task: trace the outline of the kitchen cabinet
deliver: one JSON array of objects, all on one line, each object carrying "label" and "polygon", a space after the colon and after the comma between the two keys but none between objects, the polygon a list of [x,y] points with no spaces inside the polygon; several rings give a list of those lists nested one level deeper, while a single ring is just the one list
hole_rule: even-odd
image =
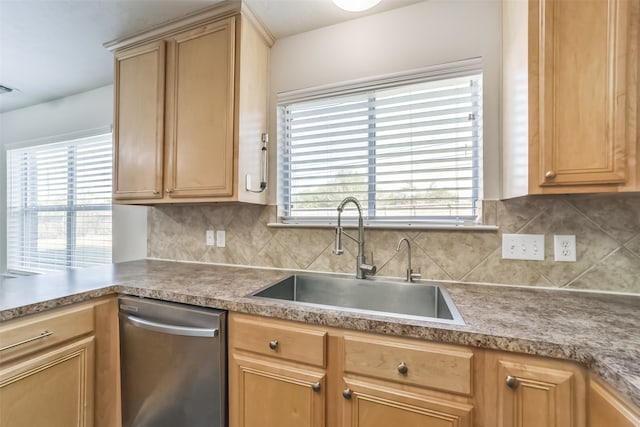
[{"label": "kitchen cabinet", "polygon": [[115,53],[115,80],[117,84],[115,99],[113,195],[117,199],[161,199],[163,192],[164,108],[165,82],[165,60],[166,44],[163,40]]},{"label": "kitchen cabinet", "polygon": [[585,393],[585,375],[582,368],[570,363],[536,357],[504,353],[497,353],[487,359],[486,393],[496,397],[495,411],[496,425],[501,427],[586,427]]},{"label": "kitchen cabinet", "polygon": [[639,426],[640,410],[617,395],[605,385],[590,377],[584,367],[572,362],[509,352],[490,350],[325,327],[231,312],[229,326],[229,394],[231,427],[274,426],[319,426],[370,427],[395,425],[429,427],[564,427]]},{"label": "kitchen cabinet", "polygon": [[529,0],[529,2],[502,2],[504,36],[503,41],[503,163],[504,169],[503,194],[505,198],[531,194],[640,191],[640,179],[638,109],[638,54],[640,18],[640,0],[589,0],[577,2],[569,0]]},{"label": "kitchen cabinet", "polygon": [[78,340],[61,348],[57,348],[4,369],[0,370],[0,420],[2,425],[21,426],[50,426],[54,427],[77,426],[88,427],[93,425],[93,414],[94,338],[90,337]]},{"label": "kitchen cabinet", "polygon": [[[396,425],[422,427],[472,427],[473,423],[472,385],[473,351],[462,348],[413,341],[384,338],[370,335],[356,335],[346,334],[344,338],[344,357],[343,426],[370,427]],[[466,397],[443,394],[438,395],[425,393],[430,389],[459,394]]]},{"label": "kitchen cabinet", "polygon": [[108,299],[91,303],[78,305],[7,322],[0,329],[0,415],[0,425],[23,426],[27,427],[45,425],[53,427],[82,426],[120,426],[118,384],[116,303]]},{"label": "kitchen cabinet", "polygon": [[316,328],[288,325],[282,322],[261,320],[231,313],[229,325],[229,377],[230,427],[278,427],[285,426],[308,427],[320,427],[325,425],[326,389],[326,347],[327,333]]},{"label": "kitchen cabinet", "polygon": [[[230,348],[229,378],[230,402],[230,425],[234,427],[295,425],[300,426],[342,425],[347,426],[384,426],[393,425],[438,427],[443,426],[472,427],[474,411],[472,397],[473,352],[463,347],[440,345],[412,340],[392,339],[366,334],[346,334],[341,330],[302,325],[296,323],[231,313],[229,326]],[[398,369],[401,364],[408,370],[404,374]]]},{"label": "kitchen cabinet", "polygon": [[640,409],[635,407],[619,397],[615,391],[610,389],[607,385],[591,377],[589,392],[589,408],[590,427],[636,427],[640,426]]},{"label": "kitchen cabinet", "polygon": [[[242,5],[219,4],[203,11],[169,23],[164,27],[106,44],[115,55],[114,174],[113,198],[116,203],[141,204],[229,201],[266,203],[265,194],[249,190],[256,190],[263,171],[263,134],[267,131],[269,49],[274,40]],[[247,186],[247,176],[253,177],[253,183]]]}]

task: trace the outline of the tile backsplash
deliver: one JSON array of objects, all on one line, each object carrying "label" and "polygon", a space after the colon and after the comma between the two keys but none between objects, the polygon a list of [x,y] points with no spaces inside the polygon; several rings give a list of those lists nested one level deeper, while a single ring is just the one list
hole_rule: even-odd
[{"label": "tile backsplash", "polygon": [[[404,277],[407,253],[405,245],[396,253],[398,239],[405,237],[411,240],[414,272],[419,270],[424,279],[578,288],[636,293],[640,293],[640,194],[620,195],[527,197],[503,201],[484,201],[484,223],[498,225],[498,231],[390,230],[370,229],[366,231],[366,251],[373,251],[373,260],[378,268],[378,275]],[[355,270],[356,244],[345,238],[345,253],[340,256],[333,255],[334,230],[328,229],[267,227],[267,223],[275,221],[276,207],[239,204],[160,206],[149,209],[148,226],[148,256],[154,258],[351,273]],[[545,261],[516,261],[501,259],[501,233],[545,234]],[[553,262],[553,234],[574,234],[577,241],[577,263]],[[226,248],[205,246],[206,229],[226,230]]]}]

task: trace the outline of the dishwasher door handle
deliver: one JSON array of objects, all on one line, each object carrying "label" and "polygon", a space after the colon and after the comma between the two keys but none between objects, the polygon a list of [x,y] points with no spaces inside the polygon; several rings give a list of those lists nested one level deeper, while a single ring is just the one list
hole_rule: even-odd
[{"label": "dishwasher door handle", "polygon": [[120,314],[128,321],[135,326],[145,329],[157,332],[175,335],[198,337],[215,337],[219,335],[219,329],[188,327],[174,325],[170,325],[147,320],[132,315],[124,314]]}]

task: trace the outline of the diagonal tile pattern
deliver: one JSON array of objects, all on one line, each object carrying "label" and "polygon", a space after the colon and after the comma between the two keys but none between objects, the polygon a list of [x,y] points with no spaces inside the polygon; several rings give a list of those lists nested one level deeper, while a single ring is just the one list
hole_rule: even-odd
[{"label": "diagonal tile pattern", "polygon": [[[406,269],[406,247],[396,252],[397,241],[404,236],[412,242],[414,270],[420,270],[424,279],[495,283],[540,286],[553,286],[640,293],[640,194],[623,195],[557,196],[525,197],[504,201],[486,201],[483,208],[485,223],[498,224],[499,231],[385,230],[366,230],[367,251],[373,250],[380,275],[404,278]],[[346,237],[343,241],[345,250],[342,256],[333,255],[333,229],[275,228],[266,226],[276,218],[276,207],[242,204],[212,204],[191,206],[158,206],[149,210],[148,225],[148,256],[156,258],[340,272],[354,274],[357,245]],[[501,258],[501,233],[545,234],[545,261],[506,261]],[[561,263],[553,261],[553,234],[575,234],[577,243],[577,263]],[[205,246],[205,229],[226,229],[228,243],[225,248]]]}]

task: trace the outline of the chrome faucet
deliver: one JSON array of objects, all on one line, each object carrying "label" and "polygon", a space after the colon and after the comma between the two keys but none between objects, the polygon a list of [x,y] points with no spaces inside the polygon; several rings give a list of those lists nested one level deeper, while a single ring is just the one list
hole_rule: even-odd
[{"label": "chrome faucet", "polygon": [[[335,246],[333,252],[334,254],[339,255],[343,254],[342,241],[342,236],[343,234],[352,240],[358,243],[358,252],[356,260],[356,278],[365,279],[367,274],[375,274],[377,269],[375,265],[370,265],[366,264],[366,259],[364,253],[365,245],[364,228],[361,203],[354,197],[347,197],[337,206],[338,216],[338,220],[335,232]],[[358,237],[357,239],[344,232],[343,228],[341,225],[341,215],[345,205],[350,202],[356,205],[358,212]]]},{"label": "chrome faucet", "polygon": [[416,280],[422,276],[417,273],[413,273],[412,267],[411,250],[411,246],[410,241],[406,238],[401,238],[398,243],[396,251],[399,251],[401,246],[403,242],[406,242],[408,250],[408,267],[406,271],[406,282],[413,282],[415,278]]}]

